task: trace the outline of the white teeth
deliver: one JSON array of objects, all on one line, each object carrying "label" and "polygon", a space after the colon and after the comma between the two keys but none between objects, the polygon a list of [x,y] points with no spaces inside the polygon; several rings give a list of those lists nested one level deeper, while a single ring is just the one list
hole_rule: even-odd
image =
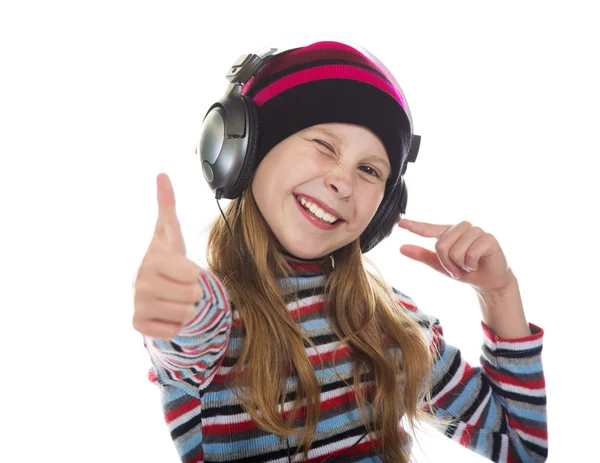
[{"label": "white teeth", "polygon": [[326,212],[321,208],[316,205],[311,203],[307,201],[301,197],[296,197],[303,206],[316,216],[321,219],[330,223],[335,223],[338,219],[336,217]]}]

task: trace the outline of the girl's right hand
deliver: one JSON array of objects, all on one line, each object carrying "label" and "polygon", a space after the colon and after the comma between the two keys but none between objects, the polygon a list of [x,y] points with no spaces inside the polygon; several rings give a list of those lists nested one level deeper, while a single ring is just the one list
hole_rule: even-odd
[{"label": "girl's right hand", "polygon": [[165,174],[158,174],[157,182],[158,217],[154,234],[146,254],[143,259],[136,278],[134,302],[133,327],[142,334],[155,338],[167,340],[175,337],[188,321],[194,317],[196,303],[202,298],[203,294],[198,278],[203,270],[186,257],[186,250],[179,222],[176,213],[174,192],[169,177]]}]

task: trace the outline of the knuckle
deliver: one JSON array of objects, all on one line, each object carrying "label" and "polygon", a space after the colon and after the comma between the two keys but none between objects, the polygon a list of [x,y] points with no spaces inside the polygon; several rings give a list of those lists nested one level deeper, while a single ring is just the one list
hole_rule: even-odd
[{"label": "knuckle", "polygon": [[134,284],[134,288],[136,292],[136,293],[143,292],[146,286],[145,282],[145,278],[139,272],[138,275]]},{"label": "knuckle", "polygon": [[178,335],[179,329],[178,327],[172,327],[164,326],[156,324],[149,324],[145,330],[145,334],[152,337],[163,340],[169,340]]},{"label": "knuckle", "polygon": [[145,322],[139,319],[135,318],[132,321],[132,325],[135,330],[143,334],[148,335],[152,335],[152,331],[148,329],[148,327],[147,322]]},{"label": "knuckle", "polygon": [[134,288],[135,290],[135,298],[138,300],[142,299],[147,300],[152,291],[153,287],[149,282],[147,278],[140,278],[136,283]]},{"label": "knuckle", "polygon": [[195,284],[190,287],[189,292],[190,299],[195,303],[201,299],[203,294],[199,284]]},{"label": "knuckle", "polygon": [[155,253],[151,251],[148,251],[144,257],[144,258],[141,265],[140,266],[139,273],[146,273],[154,268],[156,260],[155,255]]},{"label": "knuckle", "polygon": [[145,334],[154,338],[162,340],[166,340],[168,339],[167,334],[164,330],[164,329],[153,326],[147,329]]},{"label": "knuckle", "polygon": [[192,262],[193,265],[192,270],[194,273],[195,277],[197,277],[202,274],[203,270],[201,267],[196,264]]},{"label": "knuckle", "polygon": [[184,315],[184,320],[189,320],[193,318],[195,314],[195,305],[191,305],[193,306],[187,306]]},{"label": "knuckle", "polygon": [[132,318],[132,322],[136,324],[139,327],[144,321],[144,320],[148,318],[147,315],[148,310],[146,305],[138,302],[134,305],[134,313]]},{"label": "knuckle", "polygon": [[460,260],[461,256],[461,253],[458,251],[451,250],[449,254],[452,260],[455,261]]},{"label": "knuckle", "polygon": [[180,330],[179,328],[175,328],[171,329],[168,329],[167,335],[167,339],[171,339],[177,336]]},{"label": "knuckle", "polygon": [[139,326],[139,322],[135,317],[132,320],[132,326],[136,331],[140,331]]},{"label": "knuckle", "polygon": [[189,305],[185,305],[180,303],[173,303],[170,307],[170,318],[174,321],[181,323],[189,318]]},{"label": "knuckle", "polygon": [[200,270],[199,270],[195,268],[191,268],[189,272],[189,276],[190,280],[197,282],[199,282],[198,281],[200,277]]}]

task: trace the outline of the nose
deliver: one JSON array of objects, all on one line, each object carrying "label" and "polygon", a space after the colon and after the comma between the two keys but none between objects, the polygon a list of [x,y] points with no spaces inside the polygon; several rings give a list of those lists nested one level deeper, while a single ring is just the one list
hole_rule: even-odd
[{"label": "nose", "polygon": [[342,168],[338,168],[328,174],[325,181],[328,188],[334,192],[335,196],[341,199],[345,199],[351,196],[353,189],[353,181],[352,174],[346,169]]}]

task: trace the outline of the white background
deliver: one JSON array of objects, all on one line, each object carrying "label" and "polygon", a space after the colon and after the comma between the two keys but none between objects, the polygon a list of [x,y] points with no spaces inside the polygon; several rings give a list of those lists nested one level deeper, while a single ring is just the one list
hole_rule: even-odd
[{"label": "white background", "polygon": [[[0,307],[2,415],[0,461],[103,462],[107,461],[178,462],[178,458],[163,420],[158,389],[146,379],[149,362],[140,334],[132,328],[133,280],[150,239],[156,217],[156,175],[166,171],[174,185],[189,258],[203,262],[207,224],[220,213],[200,171],[193,149],[205,111],[226,89],[225,71],[239,55],[257,50],[282,37],[298,33],[327,32],[358,43],[377,56],[393,72],[407,96],[422,143],[417,163],[409,165],[406,178],[410,192],[406,218],[437,223],[471,222],[496,235],[520,283],[528,320],[546,329],[543,357],[547,383],[551,462],[596,460],[597,383],[591,380],[597,362],[598,284],[598,164],[599,90],[597,14],[589,2],[390,2],[310,1],[295,2],[273,1],[237,2],[4,2],[0,8],[0,260]],[[460,347],[470,363],[477,365],[481,339],[479,305],[472,289],[399,254],[403,242],[433,247],[433,241],[399,229],[370,254],[388,279],[442,321],[448,342]],[[431,430],[418,435],[423,450],[414,449],[417,462],[473,462],[485,460]]]}]

